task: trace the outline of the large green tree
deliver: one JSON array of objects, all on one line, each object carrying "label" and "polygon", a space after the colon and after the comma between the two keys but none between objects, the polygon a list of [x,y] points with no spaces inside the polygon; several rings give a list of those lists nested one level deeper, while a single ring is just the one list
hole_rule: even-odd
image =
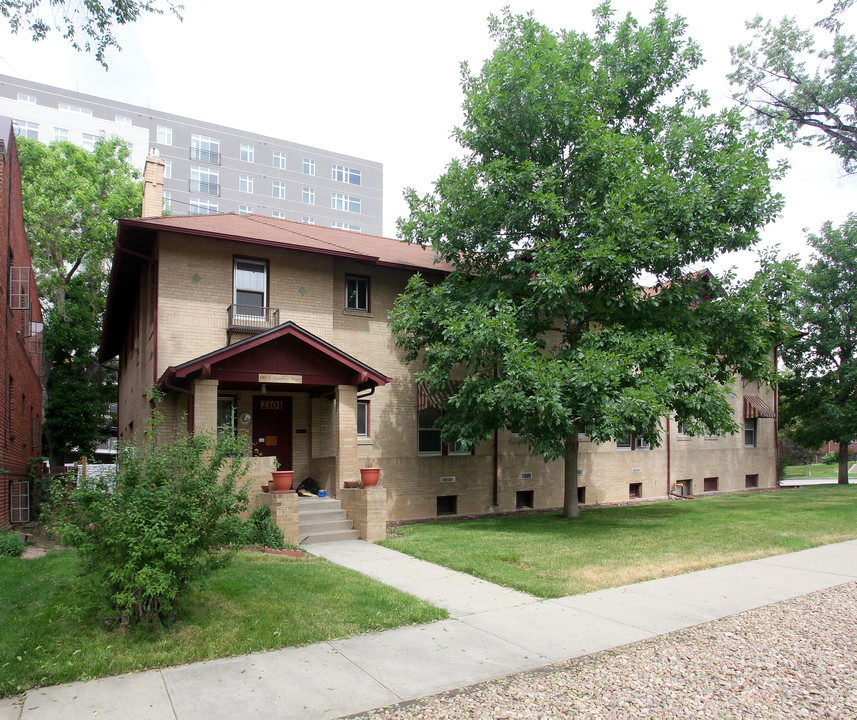
[{"label": "large green tree", "polygon": [[[114,26],[134,23],[144,13],[163,14],[159,0],[0,0],[0,14],[7,19],[11,30],[16,33],[22,28],[31,33],[34,41],[43,40],[52,29],[58,32],[78,51],[95,52],[96,60],[106,68],[105,54],[110,47],[122,50],[114,35]],[[180,19],[183,6],[171,0],[165,0],[166,6]]]},{"label": "large green tree", "polygon": [[848,172],[857,171],[857,112],[854,107],[857,90],[857,40],[843,31],[842,14],[853,5],[854,0],[835,0],[829,16],[816,23],[815,28],[801,28],[795,19],[785,17],[777,23],[758,16],[746,25],[755,34],[750,42],[732,48],[732,62],[735,70],[729,77],[731,83],[739,88],[734,95],[740,104],[751,111],[758,122],[788,144],[796,142],[817,143],[837,155]]},{"label": "large green tree", "polygon": [[[443,439],[471,446],[489,437],[493,429],[513,428],[546,460],[565,456],[565,516],[577,516],[578,432],[585,430],[598,442],[634,433],[658,444],[665,417],[673,416],[696,433],[718,434],[737,430],[728,399],[730,382],[738,373],[749,378],[767,377],[771,371],[768,355],[778,326],[764,323],[768,310],[760,278],[742,285],[697,271],[724,251],[750,248],[758,240],[757,230],[776,215],[782,202],[770,187],[779,170],[768,167],[766,143],[746,128],[737,110],[707,113],[705,96],[683,85],[687,74],[702,62],[697,45],[685,37],[685,23],[658,3],[647,26],[630,17],[617,21],[608,3],[596,9],[596,34],[551,31],[528,15],[492,17],[489,26],[497,47],[478,75],[463,66],[464,124],[454,132],[467,154],[451,163],[427,196],[407,191],[411,217],[399,222],[404,239],[432,248],[456,270],[435,284],[415,276],[389,317],[406,360],[423,362],[418,378],[435,394],[448,396],[438,421]],[[641,272],[651,279],[651,288],[641,286]]]},{"label": "large green tree", "polygon": [[45,344],[48,396],[44,428],[50,455],[54,460],[75,448],[87,454],[103,436],[108,404],[115,395],[114,375],[98,365],[95,352],[99,342],[118,218],[140,216],[143,190],[138,171],[131,165],[128,145],[119,138],[99,139],[91,152],[66,142],[45,144],[19,137],[18,142],[22,176],[24,217],[33,265],[45,319]]},{"label": "large green tree", "polygon": [[802,275],[794,325],[797,335],[783,347],[783,358],[789,370],[781,382],[781,415],[791,437],[806,447],[816,448],[827,442],[837,442],[839,460],[838,483],[848,483],[848,445],[857,438],[857,213],[852,215],[837,229],[829,222],[822,227],[820,234],[808,234],[808,241],[814,250],[814,256]]}]

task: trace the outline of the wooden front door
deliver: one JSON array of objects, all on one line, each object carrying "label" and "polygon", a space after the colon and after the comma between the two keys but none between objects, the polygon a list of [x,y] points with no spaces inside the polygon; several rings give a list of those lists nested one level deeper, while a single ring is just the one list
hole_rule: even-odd
[{"label": "wooden front door", "polygon": [[281,470],[292,470],[292,397],[253,396],[253,445],[258,454],[264,456],[276,456]]}]

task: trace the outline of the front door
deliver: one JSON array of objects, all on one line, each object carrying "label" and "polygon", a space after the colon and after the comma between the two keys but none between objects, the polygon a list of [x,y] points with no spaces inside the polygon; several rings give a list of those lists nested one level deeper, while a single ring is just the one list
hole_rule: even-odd
[{"label": "front door", "polygon": [[253,396],[253,445],[258,454],[262,456],[276,456],[281,470],[292,470],[292,397]]}]

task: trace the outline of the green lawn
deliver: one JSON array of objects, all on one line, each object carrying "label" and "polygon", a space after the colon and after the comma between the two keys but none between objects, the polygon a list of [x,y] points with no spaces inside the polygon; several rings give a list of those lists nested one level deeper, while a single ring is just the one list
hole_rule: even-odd
[{"label": "green lawn", "polygon": [[382,542],[387,547],[506,586],[546,598],[564,596],[798,550],[857,537],[857,486],[834,485],[760,493],[747,493],[619,507],[584,510],[578,520],[564,520],[558,514],[430,523],[398,527],[401,536]]},{"label": "green lawn", "polygon": [[799,478],[803,477],[822,478],[834,478],[838,477],[838,465],[834,464],[832,465],[816,463],[817,464],[787,466],[783,468],[783,477],[788,478]]},{"label": "green lawn", "polygon": [[294,560],[258,553],[239,553],[229,567],[213,576],[200,591],[190,594],[178,621],[170,628],[152,633],[111,631],[99,620],[94,606],[82,590],[73,551],[54,551],[35,561],[0,557],[0,697],[35,687],[132,671],[304,644],[448,617],[446,612],[356,573],[319,559]]}]

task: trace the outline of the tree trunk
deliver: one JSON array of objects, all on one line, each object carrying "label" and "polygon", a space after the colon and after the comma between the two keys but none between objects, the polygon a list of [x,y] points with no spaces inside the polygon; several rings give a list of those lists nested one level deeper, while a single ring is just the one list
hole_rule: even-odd
[{"label": "tree trunk", "polygon": [[579,442],[577,430],[575,425],[570,435],[566,437],[565,442],[564,492],[563,518],[579,518],[578,493],[578,454]]},{"label": "tree trunk", "polygon": [[838,484],[848,484],[848,457],[849,443],[845,442],[839,442],[838,461]]}]

